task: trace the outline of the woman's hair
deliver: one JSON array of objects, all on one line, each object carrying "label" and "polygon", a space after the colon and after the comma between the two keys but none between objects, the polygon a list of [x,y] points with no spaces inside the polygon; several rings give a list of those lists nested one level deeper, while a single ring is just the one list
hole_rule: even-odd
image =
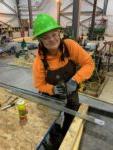
[{"label": "woman's hair", "polygon": [[[43,56],[42,60],[44,65],[45,69],[48,69],[49,66],[46,58],[48,53],[48,49],[45,47],[44,46],[42,42],[40,40],[39,44],[39,48],[38,49],[39,55]],[[64,60],[65,57],[69,57],[69,54],[68,49],[64,41],[64,39],[61,39],[60,42],[59,49],[61,53],[61,55],[60,60],[63,61],[64,61]]]}]

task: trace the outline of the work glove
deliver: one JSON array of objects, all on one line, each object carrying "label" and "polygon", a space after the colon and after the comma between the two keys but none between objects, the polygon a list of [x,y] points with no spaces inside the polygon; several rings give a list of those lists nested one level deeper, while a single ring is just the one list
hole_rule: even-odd
[{"label": "work glove", "polygon": [[63,85],[59,84],[58,83],[55,87],[54,85],[54,90],[53,91],[55,95],[66,96],[66,89]]},{"label": "work glove", "polygon": [[71,79],[66,83],[67,89],[67,93],[70,94],[75,91],[76,91],[78,86],[77,82]]}]

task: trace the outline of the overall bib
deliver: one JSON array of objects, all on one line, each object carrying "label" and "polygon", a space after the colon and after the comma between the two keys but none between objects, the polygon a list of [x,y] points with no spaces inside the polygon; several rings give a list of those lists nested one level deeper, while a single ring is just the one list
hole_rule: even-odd
[{"label": "overall bib", "polygon": [[[76,72],[76,66],[74,62],[70,60],[69,60],[67,64],[63,67],[59,69],[55,70],[52,71],[48,69],[47,71],[46,82],[53,85],[56,85],[61,81],[67,82],[68,80],[72,78],[72,77]],[[71,94],[67,96],[67,100],[66,107],[77,111],[79,107],[79,105],[78,92],[76,91]],[[71,114],[64,113],[64,120],[62,130],[63,135],[65,135],[74,117],[75,116],[69,115]]]}]

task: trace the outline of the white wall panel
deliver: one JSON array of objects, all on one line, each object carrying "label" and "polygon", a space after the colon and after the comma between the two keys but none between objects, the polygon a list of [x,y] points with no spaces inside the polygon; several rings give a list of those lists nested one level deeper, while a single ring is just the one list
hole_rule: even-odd
[{"label": "white wall panel", "polygon": [[113,0],[108,0],[107,15],[113,15]]},{"label": "white wall panel", "polygon": [[92,11],[93,9],[91,5],[87,3],[83,0],[82,0],[80,4],[80,10],[83,11]]},{"label": "white wall panel", "polygon": [[[13,15],[5,15],[5,12],[7,14],[14,14],[14,12],[9,8],[4,5],[5,4],[0,3],[0,13],[4,13],[4,14],[0,14],[0,21],[1,21],[10,25],[13,27],[18,27],[19,26],[18,21],[18,19]],[[5,0],[3,1],[13,9],[16,11],[17,11],[16,3],[15,0]]]},{"label": "white wall panel", "polygon": [[0,13],[5,13],[3,12],[10,14],[11,13],[15,13],[12,11],[3,4],[1,2],[0,7]]},{"label": "white wall panel", "polygon": [[[65,8],[67,6],[73,2],[73,0],[61,0],[62,5],[61,9]],[[72,6],[72,5],[71,4],[71,6]]]},{"label": "white wall panel", "polygon": [[16,10],[16,1],[14,0],[5,0],[3,1],[14,9]]},{"label": "white wall panel", "polygon": [[18,21],[16,17],[14,16],[0,16],[0,21],[4,21],[3,22],[8,24],[12,26],[13,27],[18,27]]},{"label": "white wall panel", "polygon": [[106,34],[110,36],[113,36],[113,15],[107,15],[108,21],[107,23]]}]

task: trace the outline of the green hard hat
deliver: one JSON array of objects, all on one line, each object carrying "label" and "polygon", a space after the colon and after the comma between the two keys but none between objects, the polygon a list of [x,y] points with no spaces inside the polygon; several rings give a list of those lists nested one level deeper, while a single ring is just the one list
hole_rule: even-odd
[{"label": "green hard hat", "polygon": [[57,23],[54,19],[54,18],[47,14],[38,14],[36,17],[36,18],[33,23],[33,36],[35,37],[39,37],[45,33],[55,29],[61,28],[61,26],[57,24]]}]

